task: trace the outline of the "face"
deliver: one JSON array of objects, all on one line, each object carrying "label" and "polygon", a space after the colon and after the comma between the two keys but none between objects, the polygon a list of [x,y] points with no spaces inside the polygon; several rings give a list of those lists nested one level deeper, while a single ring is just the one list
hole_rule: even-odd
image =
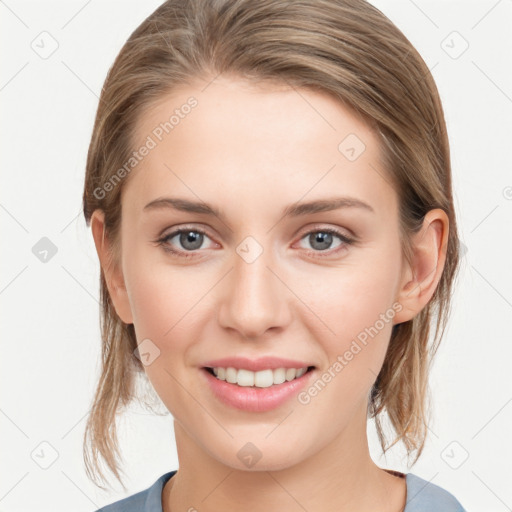
[{"label": "face", "polygon": [[[120,278],[125,292],[115,296],[116,310],[125,322],[134,324],[138,341],[143,348],[146,375],[180,427],[201,453],[233,468],[248,469],[242,450],[262,454],[257,470],[287,468],[317,453],[343,434],[356,441],[365,427],[368,394],[382,366],[393,325],[404,320],[402,305],[397,301],[403,282],[397,196],[381,166],[377,137],[361,120],[330,97],[317,92],[274,87],[256,88],[240,80],[224,78],[173,92],[144,113],[137,130],[137,147],[152,146],[132,171],[122,193],[122,209]],[[282,358],[312,369],[297,379],[268,387],[248,388],[220,381],[205,368],[214,360],[235,357],[254,361],[264,357]],[[177,108],[173,128],[161,128]],[[266,369],[287,365],[267,363]],[[238,361],[236,370],[248,366]],[[280,371],[270,373],[279,380]]]}]

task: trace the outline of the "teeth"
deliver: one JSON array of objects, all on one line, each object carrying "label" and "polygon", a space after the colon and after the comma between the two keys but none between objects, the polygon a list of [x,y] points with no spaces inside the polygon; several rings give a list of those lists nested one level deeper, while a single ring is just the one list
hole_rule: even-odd
[{"label": "teeth", "polygon": [[290,381],[300,377],[307,371],[307,366],[299,369],[291,368],[280,368],[273,370],[270,369],[254,372],[244,369],[236,369],[232,367],[224,368],[220,367],[216,367],[212,370],[219,380],[224,380],[230,383],[245,387],[269,387],[276,384],[280,384],[286,381]]}]

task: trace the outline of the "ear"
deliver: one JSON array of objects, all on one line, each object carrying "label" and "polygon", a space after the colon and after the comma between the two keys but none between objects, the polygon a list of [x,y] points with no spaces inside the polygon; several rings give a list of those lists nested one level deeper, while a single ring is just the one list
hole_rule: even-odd
[{"label": "ear", "polygon": [[394,325],[413,319],[426,306],[434,294],[442,274],[446,259],[446,253],[449,229],[449,218],[442,209],[433,209],[426,214],[421,230],[413,236],[413,260],[411,264],[404,260],[405,269],[403,269],[401,282],[396,300],[402,305],[403,309],[394,316]]},{"label": "ear", "polygon": [[123,322],[127,324],[133,323],[133,318],[120,263],[114,261],[111,246],[105,231],[104,212],[98,209],[93,212],[91,219],[91,228],[96,248],[104,274],[108,290],[116,312]]}]

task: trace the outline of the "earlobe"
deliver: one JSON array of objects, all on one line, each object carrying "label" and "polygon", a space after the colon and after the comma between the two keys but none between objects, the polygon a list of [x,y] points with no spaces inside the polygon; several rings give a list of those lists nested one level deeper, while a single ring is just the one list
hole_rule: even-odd
[{"label": "earlobe", "polygon": [[443,271],[446,259],[446,251],[449,229],[449,220],[445,212],[440,209],[433,209],[425,216],[421,230],[413,236],[413,256],[411,264],[407,268],[403,275],[397,300],[404,307],[395,317],[395,325],[412,319],[428,304],[435,292]]},{"label": "earlobe", "polygon": [[116,312],[123,322],[129,324],[133,323],[133,319],[130,305],[122,271],[119,262],[115,262],[112,252],[111,245],[105,230],[104,212],[100,210],[95,210],[92,215],[90,223],[96,249],[105,278],[110,296],[115,308]]}]

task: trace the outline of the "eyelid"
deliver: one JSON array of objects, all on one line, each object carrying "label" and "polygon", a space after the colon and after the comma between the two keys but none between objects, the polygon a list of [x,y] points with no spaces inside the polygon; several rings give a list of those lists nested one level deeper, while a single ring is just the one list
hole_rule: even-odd
[{"label": "eyelid", "polygon": [[348,239],[352,239],[355,243],[358,239],[357,235],[351,230],[347,228],[343,228],[338,226],[332,226],[328,224],[316,223],[317,224],[309,225],[299,231],[301,239],[302,237],[312,232],[316,232],[320,231],[327,232],[331,232],[335,233],[339,236],[344,237]]}]

